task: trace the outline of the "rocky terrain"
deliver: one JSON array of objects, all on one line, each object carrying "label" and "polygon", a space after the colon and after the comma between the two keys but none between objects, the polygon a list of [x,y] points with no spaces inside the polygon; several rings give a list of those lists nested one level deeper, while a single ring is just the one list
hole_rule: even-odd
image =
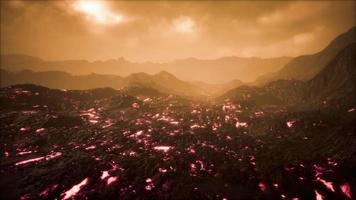
[{"label": "rocky terrain", "polygon": [[228,98],[233,101],[253,106],[278,106],[282,105],[292,107],[293,109],[300,108],[308,110],[327,106],[344,107],[356,105],[356,59],[355,55],[356,49],[356,43],[352,43],[341,50],[329,64],[319,73],[312,79],[308,81],[294,80],[279,80],[271,82],[261,87],[255,86],[241,86],[229,91],[217,99],[222,100]]},{"label": "rocky terrain", "polygon": [[356,114],[355,107],[338,108],[326,105],[321,109],[306,111],[294,111],[285,106],[256,106],[239,104],[228,99],[218,102],[202,102],[189,100],[176,96],[149,91],[144,94],[145,88],[132,88],[124,90],[116,90],[108,88],[81,91],[77,90],[56,90],[33,85],[16,85],[0,89],[1,115],[1,168],[0,189],[1,199],[190,199],[352,199],[355,192],[356,181],[355,176],[356,158],[355,120]]},{"label": "rocky terrain", "polygon": [[184,90],[185,84],[164,71],[158,75],[137,74],[124,78],[135,83],[125,85],[120,89],[104,88],[81,90],[53,89],[31,84],[10,85],[0,89],[0,110],[1,144],[0,199],[230,199],[314,199],[318,200],[335,199],[353,199],[356,191],[356,147],[355,56],[355,42],[343,49],[310,81],[292,80],[278,80],[259,87],[244,85],[232,90],[217,98],[195,99],[180,96],[174,91],[160,89],[157,85]]},{"label": "rocky terrain", "polygon": [[0,200],[109,200],[113,199],[130,200],[356,200],[356,46],[355,1],[268,1],[264,2],[232,1],[219,2],[205,1],[128,1],[76,0],[50,1],[0,0],[0,50]]},{"label": "rocky terrain", "polygon": [[290,79],[299,80],[309,80],[313,78],[327,66],[335,57],[341,51],[345,48],[351,44],[356,42],[356,28],[355,26],[346,32],[340,35],[330,42],[325,48],[318,52],[313,54],[307,55],[302,55],[295,58],[288,62],[284,67],[277,71],[272,73],[268,73],[257,78],[256,84],[261,85],[274,81],[281,79],[285,79],[290,80]]}]

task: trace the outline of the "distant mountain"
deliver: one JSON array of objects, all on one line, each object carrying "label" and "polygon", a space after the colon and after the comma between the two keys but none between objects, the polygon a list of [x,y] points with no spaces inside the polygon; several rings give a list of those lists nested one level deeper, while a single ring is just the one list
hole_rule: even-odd
[{"label": "distant mountain", "polygon": [[310,80],[324,68],[340,51],[350,44],[356,41],[356,27],[353,27],[348,31],[340,35],[336,38],[325,48],[321,51],[315,54],[309,55],[305,55],[297,57],[293,59],[288,63],[280,70],[274,73],[267,74],[260,77],[256,80],[257,85],[261,85],[275,80],[282,79]]},{"label": "distant mountain", "polygon": [[221,83],[236,79],[240,80],[244,82],[251,82],[257,78],[257,77],[267,73],[278,71],[280,69],[287,63],[292,59],[288,57],[272,58],[265,58],[267,59],[253,57],[249,58],[233,57],[224,57],[219,59],[209,60],[204,60],[192,58],[188,59],[177,60],[173,62],[163,64],[165,70],[170,72],[185,80],[202,81],[208,83]]},{"label": "distant mountain", "polygon": [[356,43],[352,43],[339,53],[324,69],[311,80],[307,82],[308,88],[305,94],[305,100],[317,102],[326,102],[332,101],[339,105],[356,105]]},{"label": "distant mountain", "polygon": [[[130,107],[135,102],[139,102],[138,99],[122,91],[115,90],[111,88],[99,88],[87,90],[69,90],[67,91],[47,88],[42,86],[30,84],[22,84],[18,85],[14,85],[7,87],[0,88],[0,110],[14,109],[15,110],[23,110],[30,107],[35,107],[40,110],[43,109],[57,110],[61,110],[65,107],[70,108],[70,110],[78,109],[77,105],[81,103],[83,107],[89,103],[92,104],[99,101],[107,101],[106,106],[111,106]],[[6,95],[16,93],[18,98],[14,99],[12,95]],[[46,105],[44,107],[38,105]]]},{"label": "distant mountain", "polygon": [[[51,88],[64,89],[72,89],[81,90],[105,87],[109,87],[117,89],[122,89],[128,87],[136,87],[136,92],[140,91],[144,93],[155,93],[151,90],[154,90],[160,93],[171,94],[188,97],[201,97],[209,95],[218,95],[232,88],[234,88],[242,84],[242,82],[236,80],[223,84],[218,85],[183,81],[177,78],[173,75],[165,71],[162,71],[156,74],[152,75],[145,73],[135,73],[125,77],[114,75],[106,75],[94,74],[75,76],[65,72],[57,71],[35,72],[28,70],[24,70],[16,72],[10,72],[5,70],[1,70],[1,87],[18,84],[35,84]],[[131,90],[135,88],[130,88]]]},{"label": "distant mountain", "polygon": [[200,90],[199,90],[193,85],[188,82],[187,82],[180,80],[171,74],[165,71],[163,71],[156,74],[152,75],[147,74],[142,72],[138,73],[132,74],[124,78],[124,85],[127,86],[134,85],[138,85],[147,87],[155,89],[160,92],[170,94],[174,94],[182,96],[202,96],[204,93]]},{"label": "distant mountain", "polygon": [[262,59],[263,58],[250,58],[226,57],[210,60],[204,60],[191,58],[162,63],[155,63],[151,62],[139,63],[131,62],[123,58],[101,61],[89,62],[85,60],[46,61],[39,58],[23,55],[2,55],[0,60],[1,68],[10,71],[16,71],[28,69],[36,72],[41,71],[61,71],[76,75],[84,75],[92,73],[101,74],[107,74],[125,76],[135,73],[143,72],[150,74],[155,74],[161,71],[166,71],[175,75],[180,79],[187,81],[201,81],[209,83],[223,83],[231,80],[238,79],[246,82],[255,80],[258,76],[281,69],[291,58],[287,57]]},{"label": "distant mountain", "polygon": [[157,90],[150,87],[138,85],[130,85],[132,86],[128,86],[122,89],[123,92],[132,96],[139,97],[152,97],[167,96],[167,94],[162,93]]},{"label": "distant mountain", "polygon": [[1,70],[1,85],[2,87],[10,85],[21,84],[34,84],[43,86],[51,88],[64,89],[89,89],[103,87],[107,87],[118,88],[123,87],[124,83],[124,78],[119,76],[109,75],[103,75],[93,74],[82,76],[73,76],[65,72],[57,71],[35,72],[29,70],[25,70],[17,72],[10,72],[5,70]]},{"label": "distant mountain", "polygon": [[217,99],[221,101],[227,99],[234,101],[247,106],[267,106],[294,105],[300,102],[303,98],[303,92],[306,88],[306,84],[302,81],[292,80],[279,80],[270,83],[262,87],[254,86],[250,86],[244,85],[231,90],[227,92]]},{"label": "distant mountain", "polygon": [[205,96],[210,96],[214,97],[219,96],[232,89],[244,84],[242,81],[236,79],[229,82],[222,84],[210,84],[202,82],[191,82],[192,85],[204,93]]},{"label": "distant mountain", "polygon": [[229,91],[217,99],[221,100],[228,99],[244,104],[252,106],[289,105],[294,105],[312,107],[317,108],[326,104],[330,104],[340,106],[356,106],[356,43],[351,43],[342,50],[327,64],[325,68],[312,79],[308,81],[292,80],[280,80],[269,83],[262,87],[252,86],[242,86]]}]

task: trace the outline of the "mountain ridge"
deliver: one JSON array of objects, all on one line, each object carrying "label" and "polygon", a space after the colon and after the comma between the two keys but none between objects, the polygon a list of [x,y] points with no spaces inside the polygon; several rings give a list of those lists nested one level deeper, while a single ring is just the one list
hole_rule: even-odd
[{"label": "mountain ridge", "polygon": [[51,71],[55,70],[67,72],[74,75],[84,75],[92,73],[105,74],[109,74],[125,76],[139,72],[145,72],[149,74],[155,74],[161,71],[166,71],[173,74],[180,79],[187,81],[201,81],[209,83],[222,83],[237,79],[244,81],[252,81],[258,76],[269,72],[276,71],[291,59],[290,57],[266,58],[246,58],[233,56],[207,60],[193,58],[179,59],[169,62],[156,63],[154,62],[145,62],[141,63],[129,61],[122,57],[114,59],[100,61],[72,60],[47,61],[37,57],[20,54],[9,54],[7,55],[1,55],[1,68],[11,71],[18,71],[28,69],[35,71]]},{"label": "mountain ridge", "polygon": [[351,43],[343,49],[312,79],[308,81],[296,80],[284,80],[282,79],[268,83],[263,86],[241,86],[231,90],[217,99],[220,100],[230,99],[239,102],[247,102],[251,105],[263,106],[268,105],[281,105],[307,107],[309,108],[313,107],[318,108],[322,106],[334,105],[339,106],[356,106],[356,59],[355,55],[356,49],[356,43]]},{"label": "mountain ridge", "polygon": [[72,75],[66,72],[60,71],[52,71],[36,72],[29,70],[24,70],[16,72],[13,72],[1,69],[1,87],[18,84],[35,84],[51,88],[62,89],[91,89],[103,87],[110,87],[116,89],[120,89],[131,86],[142,86],[154,89],[162,93],[170,94],[174,94],[182,96],[195,97],[201,97],[205,96],[218,95],[230,89],[242,84],[242,82],[238,80],[234,80],[228,83],[215,85],[211,84],[183,81],[168,72],[164,71],[151,75],[143,72],[131,74],[127,76],[109,75],[105,75],[92,73],[87,75]]},{"label": "mountain ridge", "polygon": [[256,79],[255,84],[262,85],[275,80],[282,79],[310,80],[328,64],[341,50],[350,44],[356,41],[356,26],[352,27],[352,28],[333,39],[325,48],[318,52],[313,54],[299,56],[293,59],[277,72],[273,73],[266,74],[261,76]]}]

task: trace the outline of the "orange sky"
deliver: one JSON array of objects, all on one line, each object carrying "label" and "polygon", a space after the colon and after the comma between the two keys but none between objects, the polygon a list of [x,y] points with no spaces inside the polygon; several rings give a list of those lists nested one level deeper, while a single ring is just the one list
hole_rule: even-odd
[{"label": "orange sky", "polygon": [[224,2],[194,1],[174,2],[158,1],[102,1],[88,0],[66,1],[1,1],[1,54],[19,53],[31,55],[51,60],[74,59],[83,59],[92,60],[117,58],[122,56],[133,61],[155,61],[162,62],[181,58],[194,57],[208,59],[226,56],[259,57],[296,56],[303,54],[313,53],[324,47],[335,37],[355,25],[355,1],[315,1],[311,2],[297,1],[261,1],[228,1]]}]

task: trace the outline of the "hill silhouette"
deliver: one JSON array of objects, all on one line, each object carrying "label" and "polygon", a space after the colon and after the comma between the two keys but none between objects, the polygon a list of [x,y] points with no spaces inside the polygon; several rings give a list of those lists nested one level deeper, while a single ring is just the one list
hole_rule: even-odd
[{"label": "hill silhouette", "polygon": [[276,72],[267,74],[260,77],[256,80],[256,84],[261,85],[275,80],[282,79],[310,80],[323,69],[324,69],[329,62],[333,60],[336,55],[347,46],[355,42],[356,42],[356,27],[351,28],[351,29],[335,38],[330,44],[321,51],[314,54],[308,55],[303,55],[295,58],[288,62],[283,68]]},{"label": "hill silhouette", "polygon": [[296,105],[300,106],[305,104],[311,107],[317,108],[329,102],[337,106],[347,106],[351,107],[356,105],[356,66],[355,68],[356,59],[355,55],[356,49],[356,43],[351,43],[343,49],[312,79],[308,81],[292,80],[280,80],[271,82],[262,87],[254,86],[242,86],[234,89],[221,96],[220,100],[228,98],[237,102],[244,102],[250,105],[257,105],[261,106],[266,105]]},{"label": "hill silhouette", "polygon": [[88,74],[90,75],[72,75],[68,73],[60,71],[54,71],[34,72],[30,70],[25,70],[16,72],[12,72],[5,70],[1,70],[1,87],[18,84],[33,84],[40,85],[51,88],[64,89],[70,89],[81,90],[105,87],[110,87],[116,89],[120,89],[131,86],[141,86],[154,89],[161,93],[172,94],[189,97],[216,96],[242,84],[241,81],[236,80],[223,84],[207,84],[200,82],[189,82],[180,80],[173,75],[165,71],[152,75],[143,72],[131,74],[129,76],[125,77],[114,75]]},{"label": "hill silhouette", "polygon": [[84,75],[93,73],[98,74],[106,74],[123,76],[127,76],[134,73],[138,73],[142,72],[150,74],[155,74],[161,71],[166,71],[172,74],[182,80],[189,81],[197,81],[209,83],[224,83],[236,79],[246,82],[252,81],[261,75],[281,69],[291,58],[287,57],[273,58],[268,58],[264,59],[260,58],[224,57],[218,59],[206,60],[192,58],[177,60],[171,62],[161,63],[148,62],[140,63],[132,62],[122,58],[100,61],[91,62],[84,60],[47,61],[39,58],[26,55],[1,55],[0,63],[1,68],[10,71],[31,70],[36,72],[45,71],[61,71],[76,75]]}]

